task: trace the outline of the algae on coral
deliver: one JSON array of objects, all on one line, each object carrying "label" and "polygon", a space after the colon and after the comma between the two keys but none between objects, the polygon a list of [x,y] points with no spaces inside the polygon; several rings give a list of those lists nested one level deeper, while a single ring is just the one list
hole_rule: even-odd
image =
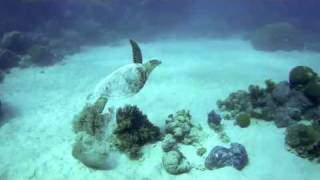
[{"label": "algae on coral", "polygon": [[308,125],[298,124],[294,124],[296,125],[289,126],[286,131],[286,134],[285,141],[288,146],[289,150],[294,152],[300,156],[304,158],[311,159],[319,159],[320,157],[320,129],[317,127],[312,126]]},{"label": "algae on coral", "polygon": [[106,121],[107,119],[106,114],[102,114],[102,112],[108,100],[107,98],[103,97],[102,97],[97,100],[95,104],[87,104],[79,114],[74,117],[73,124],[73,129],[75,133],[83,131],[90,135],[95,136],[99,136],[103,134],[104,132],[104,128],[103,128],[107,122]]}]

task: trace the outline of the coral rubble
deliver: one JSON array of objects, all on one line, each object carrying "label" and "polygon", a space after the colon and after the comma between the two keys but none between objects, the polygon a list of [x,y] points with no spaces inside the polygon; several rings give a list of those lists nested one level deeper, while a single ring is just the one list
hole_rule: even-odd
[{"label": "coral rubble", "polygon": [[197,155],[199,156],[203,156],[207,151],[207,149],[203,147],[199,148],[197,150]]},{"label": "coral rubble", "polygon": [[220,140],[225,143],[229,143],[230,141],[230,140],[229,136],[225,133],[223,124],[221,123],[222,119],[220,115],[218,114],[213,110],[208,113],[208,117],[207,122],[210,128],[211,128],[215,131],[214,132],[218,134]]}]

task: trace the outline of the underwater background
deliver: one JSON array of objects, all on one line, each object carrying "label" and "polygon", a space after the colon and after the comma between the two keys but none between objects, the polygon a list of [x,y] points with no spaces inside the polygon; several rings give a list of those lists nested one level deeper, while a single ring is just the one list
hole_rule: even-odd
[{"label": "underwater background", "polygon": [[96,179],[121,180],[204,179],[227,180],[237,179],[274,180],[286,179],[299,180],[320,180],[320,25],[320,2],[316,0],[303,1],[299,0],[142,0],[0,0],[0,180],[41,179]]}]

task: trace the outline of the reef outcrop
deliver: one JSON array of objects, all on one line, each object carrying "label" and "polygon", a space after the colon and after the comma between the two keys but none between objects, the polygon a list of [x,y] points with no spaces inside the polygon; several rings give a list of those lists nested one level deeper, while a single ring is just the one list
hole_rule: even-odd
[{"label": "reef outcrop", "polygon": [[227,99],[217,102],[218,107],[222,111],[228,112],[225,118],[228,119],[236,119],[241,113],[245,113],[254,118],[270,121],[274,121],[277,127],[287,127],[302,119],[310,119],[314,123],[319,124],[320,118],[319,113],[317,113],[317,109],[319,109],[320,89],[320,78],[311,68],[303,66],[297,66],[292,69],[289,74],[289,81],[282,81],[277,83],[267,80],[265,88],[255,85],[249,85],[248,91],[240,90],[230,94]]},{"label": "reef outcrop", "polygon": [[74,158],[75,158],[85,165],[90,168],[103,170],[111,168],[113,164],[109,161],[109,155],[111,151],[111,147],[107,143],[106,129],[107,125],[112,118],[112,112],[103,113],[103,111],[108,100],[109,99],[103,98],[99,98],[96,103],[92,104],[87,104],[80,113],[75,116],[73,122],[73,129],[76,134],[75,142],[73,145],[72,154]]},{"label": "reef outcrop", "polygon": [[294,50],[302,50],[304,47],[304,43],[299,32],[296,27],[295,28],[292,24],[285,22],[281,22],[279,23],[275,23],[266,25],[259,28],[251,35],[250,41],[253,47],[258,50],[270,51],[283,50],[287,51]]}]

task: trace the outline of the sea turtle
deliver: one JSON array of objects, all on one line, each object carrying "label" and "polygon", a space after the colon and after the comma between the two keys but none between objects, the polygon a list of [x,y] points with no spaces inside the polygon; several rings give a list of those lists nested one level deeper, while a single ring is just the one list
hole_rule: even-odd
[{"label": "sea turtle", "polygon": [[92,103],[96,102],[99,98],[103,98],[108,99],[111,97],[126,97],[134,95],[140,91],[144,85],[154,68],[161,64],[161,61],[154,59],[147,62],[143,64],[142,54],[139,45],[133,40],[129,40],[132,48],[133,58],[133,63],[125,65],[114,71],[99,82],[95,88],[93,92],[89,97],[89,101]]}]

